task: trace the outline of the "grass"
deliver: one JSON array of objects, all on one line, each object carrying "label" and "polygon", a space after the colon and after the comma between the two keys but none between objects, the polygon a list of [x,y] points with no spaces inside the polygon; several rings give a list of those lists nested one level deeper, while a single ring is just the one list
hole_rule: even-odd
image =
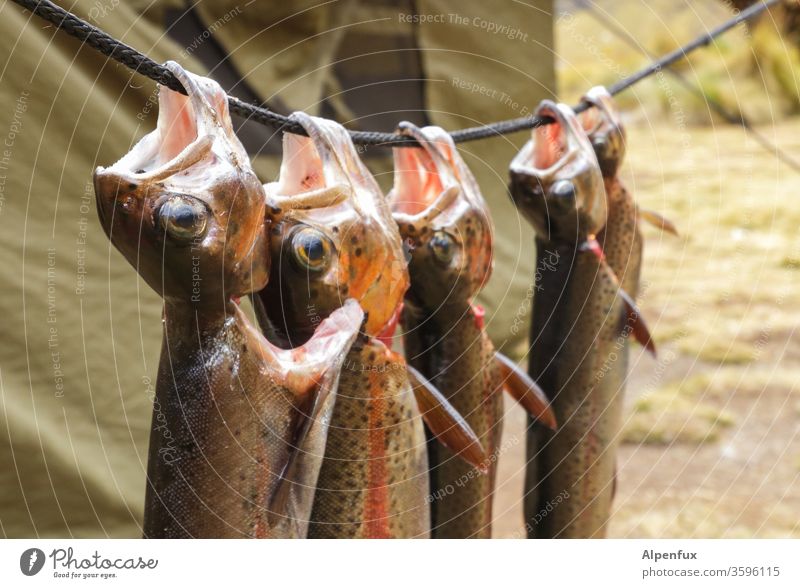
[{"label": "grass", "polygon": [[751,344],[714,337],[709,337],[704,333],[693,333],[681,341],[678,347],[681,352],[695,357],[705,362],[720,364],[745,364],[753,361],[757,358],[758,350]]},{"label": "grass", "polygon": [[[774,118],[797,113],[800,102],[800,51],[785,42],[776,23],[781,17],[779,9],[774,9],[770,15],[760,19],[752,29],[738,27],[722,36],[711,46],[694,53],[674,66],[707,96],[725,107],[728,112],[745,115],[754,122],[772,122]],[[593,84],[611,85],[624,75],[637,70],[650,61],[606,30],[588,13],[567,9],[569,16],[562,18],[557,29],[558,71],[561,96],[571,103]],[[645,49],[658,56],[666,54],[732,16],[722,2],[691,3],[687,2],[620,0],[601,4],[602,8]],[[704,99],[695,95],[666,74],[642,82],[619,98],[621,106],[628,110],[640,109],[649,119],[668,118],[677,114],[676,104],[680,104],[680,117],[690,124],[707,124],[718,119],[709,109]]]},{"label": "grass", "polygon": [[697,445],[717,441],[723,430],[733,425],[735,421],[733,415],[702,399],[699,390],[705,387],[706,382],[702,376],[683,382],[678,382],[665,386],[636,400],[623,432],[622,443],[657,445],[672,445],[676,443]]},{"label": "grass", "polygon": [[[622,175],[640,205],[662,213],[676,223],[682,237],[676,239],[645,226],[644,294],[638,301],[659,348],[659,360],[651,360],[635,346],[632,350],[627,412],[619,456],[619,485],[610,535],[616,537],[800,537],[796,514],[800,506],[800,377],[800,231],[800,175],[781,163],[736,125],[722,124],[704,103],[666,75],[645,81],[617,98],[628,130],[628,149]],[[748,34],[742,26],[680,63],[681,72],[729,110],[746,114],[773,143],[800,160],[799,63],[797,48],[785,44],[767,17]],[[557,25],[558,68],[561,100],[572,104],[593,84],[611,84],[650,61],[608,34],[588,15],[577,12]],[[729,17],[723,2],[609,0],[600,4],[653,53],[662,55]]]}]

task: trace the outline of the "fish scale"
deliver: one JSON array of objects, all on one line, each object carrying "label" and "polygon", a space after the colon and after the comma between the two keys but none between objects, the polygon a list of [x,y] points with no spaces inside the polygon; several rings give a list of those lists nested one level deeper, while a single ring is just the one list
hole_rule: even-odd
[{"label": "fish scale", "polygon": [[411,284],[402,318],[405,350],[410,363],[439,389],[477,435],[487,459],[476,468],[460,460],[455,453],[433,442],[429,443],[432,530],[433,538],[490,538],[492,526],[492,503],[497,466],[496,450],[502,431],[503,402],[502,389],[506,387],[537,415],[553,421],[544,394],[507,358],[500,359],[484,329],[482,309],[470,303],[491,274],[493,247],[493,229],[488,210],[477,183],[458,153],[451,137],[440,127],[417,128],[409,123],[401,123],[401,129],[419,141],[421,148],[395,149],[395,185],[390,197],[400,233],[410,247],[409,269]]},{"label": "fish scale", "polygon": [[325,538],[426,538],[429,534],[427,460],[425,435],[418,408],[407,379],[402,358],[389,350],[380,342],[373,339],[349,354],[340,378],[337,403],[333,412],[325,460],[320,472],[308,537]]},{"label": "fish scale", "polygon": [[634,299],[638,296],[643,252],[643,239],[639,225],[636,204],[631,194],[624,185],[620,178],[616,176],[604,179],[608,208],[608,221],[603,230],[598,233],[597,238],[607,262],[619,280],[624,290]]},{"label": "fish scale", "polygon": [[[532,536],[555,538],[600,537],[604,535],[612,498],[615,467],[615,451],[621,419],[622,378],[619,370],[606,371],[608,358],[618,351],[620,327],[617,317],[623,316],[622,300],[617,296],[617,282],[609,270],[600,264],[593,253],[564,249],[559,258],[565,266],[554,271],[551,280],[539,284],[537,299],[552,298],[558,300],[558,304],[535,307],[531,335],[531,374],[543,388],[552,394],[552,404],[559,426],[554,434],[534,424],[529,434],[526,488],[535,490],[526,496],[525,510]],[[552,244],[539,241],[539,250],[552,249]],[[556,498],[565,492],[570,497],[560,501]],[[543,511],[548,513],[539,520],[536,516]]]},{"label": "fish scale", "polygon": [[[500,443],[503,411],[502,378],[496,365],[494,348],[484,331],[479,329],[469,306],[447,308],[447,316],[458,317],[451,323],[443,322],[443,312],[423,320],[414,319],[415,312],[404,313],[403,324],[405,350],[411,364],[425,374],[431,374],[431,380],[445,395],[456,410],[460,412],[478,436],[485,452],[492,457]],[[491,532],[493,491],[496,478],[497,460],[492,458],[485,474],[459,459],[451,451],[435,442],[430,442],[429,447],[431,466],[430,474],[432,531],[435,538],[490,538]]]},{"label": "fish scale", "polygon": [[[549,393],[559,426],[555,432],[548,432],[532,423],[528,433],[525,508],[528,537],[552,538],[604,537],[614,492],[616,449],[619,437],[627,363],[626,348],[630,334],[649,344],[649,334],[630,297],[624,291],[608,257],[632,279],[638,275],[637,241],[635,220],[631,223],[632,202],[622,191],[607,197],[602,170],[616,174],[617,164],[595,154],[600,147],[624,148],[623,136],[596,138],[594,146],[570,107],[543,101],[536,114],[555,119],[546,130],[536,129],[532,138],[512,161],[510,190],[516,207],[536,228],[537,268],[531,330],[530,374]],[[603,235],[606,252],[594,235]]]},{"label": "fish scale", "polygon": [[[399,234],[381,190],[359,158],[346,130],[337,123],[296,112],[293,116],[308,130],[309,138],[284,134],[284,156],[279,180],[264,187],[282,216],[269,245],[275,259],[269,285],[254,298],[262,328],[288,343],[303,341],[312,331],[317,320],[340,307],[344,296],[352,296],[363,308],[367,317],[362,328],[362,341],[348,354],[339,382],[338,395],[314,501],[309,537],[427,538],[430,530],[428,466],[422,418],[443,438],[457,446],[465,446],[474,462],[484,458],[476,436],[436,389],[410,373],[404,359],[387,348],[380,340],[390,338],[409,279]],[[420,401],[427,408],[424,416],[419,410]]]},{"label": "fish scale", "polygon": [[173,61],[165,66],[180,80],[188,95],[184,96],[163,87],[159,91],[159,124],[116,164],[94,171],[98,215],[108,238],[164,300],[162,349],[155,391],[149,451],[143,529],[145,538],[180,538],[305,537],[340,368],[365,314],[351,299],[313,328],[304,346],[282,350],[267,341],[238,307],[237,298],[266,284],[271,261],[266,245],[273,212],[266,207],[265,193],[233,131],[222,89],[215,81],[190,74]]}]

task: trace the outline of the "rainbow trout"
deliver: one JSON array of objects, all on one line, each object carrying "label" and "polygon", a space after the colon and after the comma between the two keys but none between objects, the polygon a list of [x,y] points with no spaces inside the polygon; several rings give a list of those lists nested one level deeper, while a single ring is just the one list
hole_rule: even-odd
[{"label": "rainbow trout", "polygon": [[621,423],[623,378],[618,370],[610,370],[620,346],[630,334],[654,352],[647,328],[630,297],[624,291],[605,258],[595,236],[606,226],[608,209],[600,166],[583,128],[569,107],[544,100],[536,114],[554,119],[554,123],[536,128],[532,138],[512,161],[510,191],[516,207],[536,229],[537,266],[531,335],[530,375],[550,396],[559,427],[554,434],[532,422],[528,434],[525,509],[528,537],[563,538],[604,537],[614,489],[616,447]]},{"label": "rainbow trout", "polygon": [[[626,138],[620,114],[612,97],[603,86],[593,87],[582,100],[594,106],[579,115],[579,119],[591,142],[603,176],[608,210],[606,225],[596,236],[609,265],[619,280],[625,292],[635,300],[638,296],[643,250],[643,239],[638,220],[644,220],[665,231],[677,236],[677,231],[674,225],[656,212],[640,208],[619,176],[619,169],[625,154]],[[618,364],[625,374],[627,370],[627,345]]]},{"label": "rainbow trout", "polygon": [[214,81],[192,75],[171,61],[167,66],[181,82],[189,96],[160,88],[158,126],[115,165],[95,170],[94,178],[99,218],[110,241],[164,300],[164,337],[156,387],[148,463],[143,536],[151,538],[305,537],[341,366],[363,320],[363,312],[352,299],[320,324],[304,346],[284,350],[270,344],[239,308],[234,299],[266,284],[271,264],[266,244],[270,219],[264,190],[251,168],[246,152],[233,133],[224,92]]},{"label": "rainbow trout", "polygon": [[416,138],[422,148],[395,148],[395,186],[389,196],[400,232],[411,254],[409,265],[411,284],[402,314],[403,340],[408,361],[436,386],[476,432],[489,459],[485,476],[436,442],[429,443],[432,532],[433,538],[491,538],[492,504],[502,426],[503,408],[502,389],[506,388],[537,418],[553,428],[555,421],[544,394],[512,361],[496,352],[484,328],[482,310],[471,302],[491,274],[493,229],[488,209],[475,179],[459,155],[449,134],[439,127],[419,128],[404,122],[399,130]]},{"label": "rainbow trout", "polygon": [[361,335],[348,355],[342,371],[325,454],[314,502],[309,537],[346,538],[398,538],[427,537],[430,533],[428,467],[422,416],[443,441],[477,464],[486,459],[476,435],[427,381],[414,377],[403,360],[377,337],[394,324],[409,281],[400,238],[386,201],[372,175],[361,162],[345,128],[331,121],[296,113],[292,117],[306,128],[310,137],[284,135],[284,151],[279,180],[264,187],[279,209],[286,198],[305,204],[285,212],[273,232],[271,244],[274,261],[269,285],[256,296],[262,326],[274,340],[289,344],[301,344],[314,328],[349,296],[359,301],[367,316]]}]

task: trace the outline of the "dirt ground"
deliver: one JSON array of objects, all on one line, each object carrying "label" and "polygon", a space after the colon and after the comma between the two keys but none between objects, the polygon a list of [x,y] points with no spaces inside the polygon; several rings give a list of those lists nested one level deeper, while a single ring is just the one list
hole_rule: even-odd
[{"label": "dirt ground", "polygon": [[[619,455],[618,489],[609,533],[610,537],[800,537],[800,336],[800,176],[759,147],[741,129],[729,126],[677,129],[666,121],[654,122],[643,113],[629,116],[629,155],[625,174],[640,204],[664,213],[678,225],[682,237],[675,239],[647,227],[641,306],[659,347],[659,360],[650,359],[638,346],[632,349],[626,416]],[[523,537],[521,496],[524,477],[524,414],[509,402],[504,434],[508,450],[500,459],[494,531],[495,537]],[[790,154],[800,155],[800,119],[761,129]]]}]

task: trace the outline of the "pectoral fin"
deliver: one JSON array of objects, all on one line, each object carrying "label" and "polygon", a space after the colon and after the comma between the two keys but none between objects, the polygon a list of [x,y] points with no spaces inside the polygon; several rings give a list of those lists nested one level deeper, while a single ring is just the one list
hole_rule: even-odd
[{"label": "pectoral fin", "polygon": [[623,290],[619,281],[610,266],[606,262],[601,249],[599,254],[595,253],[598,257],[602,272],[605,272],[609,279],[617,290],[618,294],[623,301],[625,316],[625,324],[631,325],[631,331],[637,341],[656,358],[657,354],[656,347],[646,323],[635,302],[628,293]]},{"label": "pectoral fin", "polygon": [[633,335],[640,344],[656,358],[657,352],[655,345],[645,321],[634,301],[621,287],[618,291],[619,295],[623,300],[625,308],[626,320],[626,324],[631,325]]},{"label": "pectoral fin", "polygon": [[663,231],[671,234],[677,237],[679,234],[676,227],[672,222],[655,211],[639,208],[638,213],[639,217],[655,227]]},{"label": "pectoral fin", "polygon": [[502,376],[504,389],[532,416],[544,425],[553,430],[557,428],[556,419],[546,395],[536,383],[509,358],[499,352],[495,352],[495,359]]},{"label": "pectoral fin", "polygon": [[477,436],[469,425],[441,393],[418,371],[412,367],[408,366],[409,379],[420,411],[424,421],[437,440],[468,463],[484,473],[488,473],[487,456]]}]

